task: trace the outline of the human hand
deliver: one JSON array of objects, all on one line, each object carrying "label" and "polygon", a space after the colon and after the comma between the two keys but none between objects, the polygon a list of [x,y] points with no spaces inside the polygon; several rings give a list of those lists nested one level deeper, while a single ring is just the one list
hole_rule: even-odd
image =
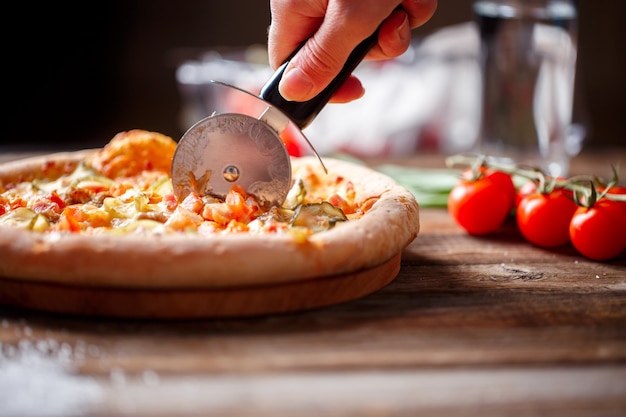
[{"label": "human hand", "polygon": [[[308,40],[292,59],[286,69],[279,86],[279,91],[284,98],[293,101],[307,101],[321,92],[340,71],[353,49],[363,40],[372,34],[380,26],[378,43],[368,54],[366,59],[389,59],[399,56],[407,50],[411,41],[411,30],[425,23],[435,12],[438,0],[270,0],[270,6],[272,21],[269,28],[268,49],[271,66],[276,69],[298,48],[303,41]],[[332,102],[347,102],[361,97],[365,91],[357,77],[351,76],[333,95]],[[394,10],[401,5],[402,9]]]}]

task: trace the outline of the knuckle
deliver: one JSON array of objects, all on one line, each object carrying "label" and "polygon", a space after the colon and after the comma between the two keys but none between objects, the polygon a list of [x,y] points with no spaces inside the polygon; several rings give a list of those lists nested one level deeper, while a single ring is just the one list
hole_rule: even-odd
[{"label": "knuckle", "polygon": [[301,56],[299,64],[300,69],[310,77],[315,80],[324,81],[332,79],[340,69],[343,63],[342,56],[339,51],[329,50],[326,46],[319,43],[313,38],[304,47],[304,52]]}]

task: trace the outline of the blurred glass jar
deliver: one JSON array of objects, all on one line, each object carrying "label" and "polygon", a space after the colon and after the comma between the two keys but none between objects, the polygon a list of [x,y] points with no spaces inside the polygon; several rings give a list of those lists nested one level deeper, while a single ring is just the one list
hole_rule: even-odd
[{"label": "blurred glass jar", "polygon": [[585,132],[581,126],[572,124],[575,73],[577,54],[577,8],[575,2],[570,0],[476,0],[473,5],[474,14],[480,31],[482,79],[483,84],[481,125],[477,150],[504,164],[521,164],[534,166],[553,176],[566,176],[569,170],[569,159],[580,151]]}]

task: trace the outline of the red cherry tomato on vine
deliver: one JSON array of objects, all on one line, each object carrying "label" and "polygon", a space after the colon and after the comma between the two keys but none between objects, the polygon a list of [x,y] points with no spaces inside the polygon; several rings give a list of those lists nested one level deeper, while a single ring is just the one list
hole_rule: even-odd
[{"label": "red cherry tomato on vine", "polygon": [[[538,187],[538,182],[533,180],[529,180],[526,182],[517,189],[515,199],[515,207],[519,206],[519,204],[523,198],[527,195],[532,194],[539,192]],[[573,198],[573,193],[568,190],[562,189],[562,190]],[[557,178],[562,181],[566,181],[566,178]]]},{"label": "red cherry tomato on vine", "polygon": [[485,175],[490,178],[494,182],[507,197],[508,199],[509,210],[512,209],[515,203],[516,193],[516,189],[512,179],[511,175],[504,172],[494,170],[492,171],[486,170]]},{"label": "red cherry tomato on vine", "polygon": [[448,211],[453,219],[471,235],[483,235],[494,232],[502,225],[513,205],[515,196],[515,188],[510,175],[499,171],[493,171],[481,168],[477,174],[470,170],[465,171],[458,182],[451,191],[448,198]]},{"label": "red cherry tomato on vine", "polygon": [[537,185],[534,181],[530,180],[526,182],[517,190],[515,200],[515,207],[519,206],[519,204],[523,198],[527,195],[532,194],[537,192]]},{"label": "red cherry tomato on vine", "polygon": [[569,225],[572,217],[578,206],[570,197],[571,192],[563,189],[556,189],[547,193],[536,192],[522,197],[516,211],[516,219],[519,230],[526,240],[540,247],[553,248],[565,245],[569,242]]},{"label": "red cherry tomato on vine", "polygon": [[[610,187],[607,192],[607,195],[626,195],[626,186],[622,186],[617,185]],[[626,214],[626,202],[624,201],[617,201],[613,202],[618,205],[617,206],[621,208],[624,213]],[[602,187],[597,191],[603,191]]]},{"label": "red cherry tomato on vine", "polygon": [[621,254],[626,248],[626,213],[620,205],[624,203],[601,198],[590,207],[579,207],[573,215],[569,228],[569,233],[571,241],[576,250],[584,256],[590,259],[600,261],[608,260]]}]

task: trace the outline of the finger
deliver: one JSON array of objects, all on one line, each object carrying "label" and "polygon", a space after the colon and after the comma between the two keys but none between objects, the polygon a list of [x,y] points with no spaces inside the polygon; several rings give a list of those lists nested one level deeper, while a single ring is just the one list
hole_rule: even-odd
[{"label": "finger", "polygon": [[359,79],[353,76],[350,76],[331,97],[330,102],[335,103],[346,103],[360,98],[364,95],[365,91]]},{"label": "finger", "polygon": [[402,8],[406,11],[409,17],[410,27],[414,29],[422,25],[430,19],[436,11],[438,4],[438,0],[403,0],[401,4]]},{"label": "finger", "polygon": [[436,10],[437,6],[437,0],[405,0],[402,4],[402,9],[394,11],[383,23],[380,28],[378,44],[371,50],[367,57],[368,60],[378,60],[394,58],[400,56],[409,48],[411,40],[411,30],[423,24],[432,17]]},{"label": "finger", "polygon": [[276,69],[286,61],[287,59],[300,45],[304,41],[317,31],[322,22],[325,13],[325,9],[316,7],[317,2],[307,2],[290,4],[299,0],[274,0],[270,2],[271,19],[271,23],[268,30],[268,52],[271,68]]},{"label": "finger", "polygon": [[411,41],[411,31],[409,17],[407,13],[403,10],[396,10],[381,24],[378,37],[378,43],[368,54],[367,59],[374,60],[387,59],[394,58],[403,54],[409,48]]}]

